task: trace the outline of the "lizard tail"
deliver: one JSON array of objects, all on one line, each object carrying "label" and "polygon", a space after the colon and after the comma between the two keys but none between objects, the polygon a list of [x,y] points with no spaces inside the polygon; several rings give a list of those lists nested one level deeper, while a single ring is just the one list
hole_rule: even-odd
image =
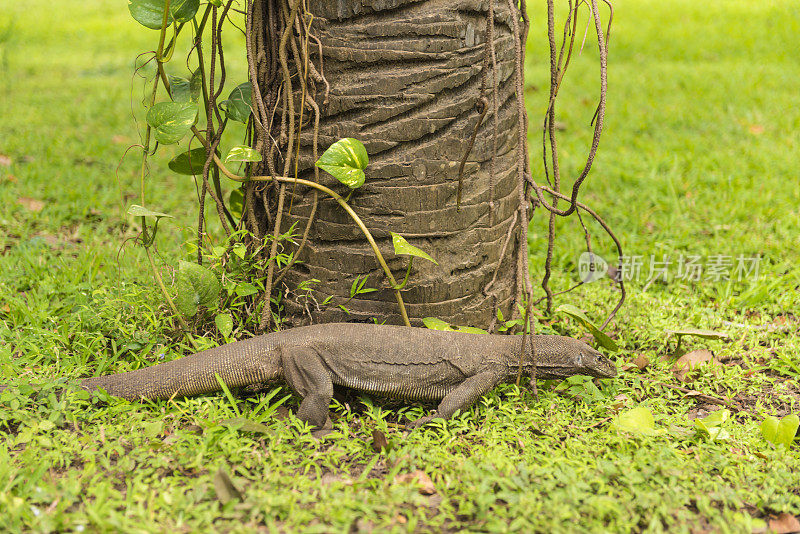
[{"label": "lizard tail", "polygon": [[84,379],[80,384],[87,389],[102,388],[112,395],[130,400],[149,399],[168,399],[174,396],[188,396],[221,390],[217,375],[227,387],[239,387],[273,380],[283,375],[278,352],[271,344],[265,344],[264,339],[253,338],[210,349],[162,364],[129,372]]}]

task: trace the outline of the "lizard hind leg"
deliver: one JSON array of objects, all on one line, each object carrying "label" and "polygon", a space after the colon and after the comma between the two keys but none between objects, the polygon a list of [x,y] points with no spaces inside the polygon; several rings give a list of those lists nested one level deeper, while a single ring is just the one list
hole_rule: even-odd
[{"label": "lizard hind leg", "polygon": [[302,399],[301,403],[296,415],[300,419],[312,425],[317,429],[328,429],[332,427],[329,416],[329,407],[333,393],[333,385],[329,371],[325,364],[315,351],[307,347],[281,348],[281,360],[284,374],[284,378],[289,385]]}]

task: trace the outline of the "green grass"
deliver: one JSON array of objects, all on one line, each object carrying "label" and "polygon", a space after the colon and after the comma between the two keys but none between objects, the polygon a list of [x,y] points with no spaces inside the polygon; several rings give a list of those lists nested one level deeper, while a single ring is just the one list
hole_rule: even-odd
[{"label": "green grass", "polygon": [[[645,371],[626,370],[616,380],[576,383],[569,390],[542,389],[538,403],[528,391],[505,385],[453,420],[405,435],[395,424],[423,409],[356,397],[336,406],[335,432],[319,442],[282,408],[297,408],[285,388],[230,399],[221,395],[159,403],[135,404],[76,391],[56,398],[54,385],[33,393],[28,388],[0,393],[0,531],[252,531],[259,527],[285,531],[408,530],[544,531],[751,532],[782,511],[800,515],[798,444],[787,453],[764,442],[757,428],[764,416],[799,412],[800,344],[797,338],[800,216],[796,158],[800,144],[800,63],[791,48],[800,29],[793,2],[696,1],[620,1],[611,38],[607,121],[596,164],[581,197],[607,218],[631,256],[761,255],[761,280],[737,283],[671,280],[645,287],[647,273],[629,284],[630,298],[609,330],[621,346],[620,367],[641,353],[651,361]],[[126,147],[139,139],[131,108],[141,122],[142,81],[131,82],[135,55],[154,46],[155,34],[131,21],[123,3],[61,2],[57,19],[49,3],[31,2],[5,6],[0,16],[0,154],[12,159],[0,171],[0,376],[17,385],[134,369],[191,351],[176,338],[140,250],[124,241],[136,234],[123,210],[139,200],[136,151],[116,169]],[[580,171],[587,148],[597,89],[596,51],[588,37],[583,54],[575,59],[558,103],[565,182]],[[169,265],[188,254],[180,248],[196,219],[193,183],[166,170],[170,149],[156,155],[147,184],[148,206],[178,218],[160,233],[159,252]],[[665,331],[689,327],[721,330],[731,334],[731,342],[686,339],[687,349],[710,347],[721,364],[696,370],[690,383],[679,384],[666,358],[676,343]],[[542,5],[531,6],[533,22],[526,81],[539,89],[529,95],[532,153],[541,145],[537,130],[546,102],[547,67]],[[685,386],[748,408],[728,423],[729,440],[712,442],[695,433],[691,418],[715,408],[662,384]],[[583,240],[576,221],[560,222],[554,287],[571,285]],[[609,283],[596,281],[558,299],[578,305],[599,322],[617,297]],[[636,436],[614,430],[614,414],[641,405],[654,413],[659,434]],[[546,231],[545,212],[537,211],[529,240],[535,272],[541,273]],[[214,483],[220,468],[230,475],[244,500],[222,504]],[[421,469],[431,477],[436,493],[429,496],[397,477]],[[268,426],[267,433],[243,432],[219,423],[240,415]],[[539,328],[581,335],[580,327],[558,314],[554,324]],[[598,228],[591,226],[595,251],[609,258],[613,250]],[[371,444],[374,429],[386,433],[391,450],[375,454]],[[229,54],[232,84],[244,80],[243,62]],[[786,332],[729,324],[789,326]]]}]

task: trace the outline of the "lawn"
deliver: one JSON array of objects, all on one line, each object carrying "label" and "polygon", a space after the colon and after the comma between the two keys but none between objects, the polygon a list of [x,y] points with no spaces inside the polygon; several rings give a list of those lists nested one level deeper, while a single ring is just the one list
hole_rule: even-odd
[{"label": "lawn", "polygon": [[[130,243],[137,227],[124,211],[139,199],[139,155],[125,150],[138,141],[143,84],[133,73],[136,54],[154,47],[154,34],[132,21],[123,3],[62,1],[58,6],[39,1],[4,4],[0,17],[0,380],[20,386],[0,394],[0,531],[305,531],[436,530],[583,532],[753,532],[786,525],[800,513],[800,445],[780,448],[764,440],[759,428],[765,417],[799,413],[800,189],[797,173],[800,145],[800,61],[793,49],[800,27],[794,2],[626,0],[616,4],[610,46],[608,111],[598,158],[581,197],[606,219],[623,242],[629,299],[607,331],[622,348],[615,356],[621,375],[612,380],[541,384],[539,399],[512,385],[499,387],[464,414],[407,434],[399,423],[424,409],[357,396],[335,406],[335,432],[318,441],[290,414],[298,404],[285,387],[235,397],[222,394],[167,402],[134,403],[73,390],[56,395],[70,379],[138,368],[193,351],[177,336],[140,248]],[[597,94],[597,55],[590,40],[574,60],[558,104],[564,177],[576,176],[584,162]],[[176,216],[159,232],[158,251],[166,266],[188,257],[196,206],[193,182],[167,171],[172,149],[154,155],[146,192],[151,207]],[[530,5],[533,22],[526,69],[534,172],[541,174],[539,129],[546,104],[548,74],[543,4]],[[554,264],[556,290],[573,285],[584,238],[574,218],[560,224]],[[556,300],[580,307],[598,324],[615,302],[617,291],[607,279],[582,286]],[[727,339],[683,338],[682,350],[712,350],[714,358],[683,376],[674,370],[675,330],[704,329],[727,335]],[[547,217],[537,210],[529,238],[533,272],[542,273]],[[583,336],[586,329],[562,313],[537,323],[538,331]],[[615,251],[598,227],[590,225],[595,252],[609,260]],[[723,412],[731,413],[727,420],[703,433],[694,420]],[[244,60],[228,53],[231,80],[245,81]],[[374,432],[386,434],[388,450],[374,452]],[[743,262],[759,271],[725,280]],[[250,429],[226,422],[236,417],[264,424]],[[667,277],[651,280],[651,266],[664,268]],[[704,269],[696,278],[687,275],[687,262]]]}]

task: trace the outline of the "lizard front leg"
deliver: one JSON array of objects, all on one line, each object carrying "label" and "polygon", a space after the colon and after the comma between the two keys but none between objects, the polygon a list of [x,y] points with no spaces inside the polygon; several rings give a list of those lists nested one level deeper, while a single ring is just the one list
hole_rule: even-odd
[{"label": "lizard front leg", "polygon": [[495,387],[503,378],[503,373],[493,370],[479,373],[465,380],[443,398],[434,413],[411,422],[408,426],[411,428],[416,428],[421,426],[436,418],[449,419],[456,411],[466,409],[481,397]]},{"label": "lizard front leg", "polygon": [[296,393],[303,398],[296,415],[300,419],[309,423],[317,429],[327,429],[332,427],[329,417],[329,407],[333,392],[333,385],[328,368],[316,352],[312,349],[305,347],[292,347],[288,348],[281,348],[281,359],[285,380]]}]

